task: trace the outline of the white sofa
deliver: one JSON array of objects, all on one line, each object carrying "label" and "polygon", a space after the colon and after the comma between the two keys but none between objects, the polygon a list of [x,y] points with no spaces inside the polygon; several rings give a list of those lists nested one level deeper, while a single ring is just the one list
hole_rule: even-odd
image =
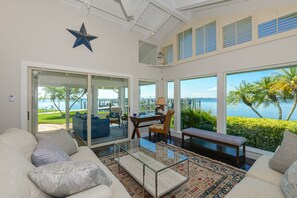
[{"label": "white sofa", "polygon": [[282,191],[280,184],[280,182],[283,176],[280,172],[274,170],[269,167],[269,161],[274,155],[264,155],[257,159],[256,161],[247,173],[245,178],[230,191],[225,197],[226,198],[282,198],[286,198]]},{"label": "white sofa", "polygon": [[[12,128],[6,130],[0,134],[0,198],[39,198],[50,197],[44,193],[31,181],[27,175],[28,171],[36,167],[31,162],[31,156],[37,144],[37,141],[31,133],[20,129]],[[72,198],[81,198],[85,197],[92,198],[108,198],[112,197],[116,198],[118,197],[125,198],[131,197],[124,187],[120,182],[98,158],[88,147],[83,146],[78,148],[78,152],[70,156],[71,160],[76,161],[91,161],[96,163],[113,181],[112,185],[109,187],[104,185],[100,185],[91,189],[69,196]]]}]

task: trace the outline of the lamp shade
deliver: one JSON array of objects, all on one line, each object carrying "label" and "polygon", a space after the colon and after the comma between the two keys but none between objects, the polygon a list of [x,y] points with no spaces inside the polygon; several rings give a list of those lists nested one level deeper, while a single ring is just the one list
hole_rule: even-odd
[{"label": "lamp shade", "polygon": [[164,97],[159,97],[157,100],[156,105],[166,105],[166,102]]}]

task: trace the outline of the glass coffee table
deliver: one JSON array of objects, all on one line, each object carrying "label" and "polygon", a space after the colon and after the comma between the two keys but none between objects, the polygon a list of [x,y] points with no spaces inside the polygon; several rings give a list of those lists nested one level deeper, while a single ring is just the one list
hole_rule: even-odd
[{"label": "glass coffee table", "polygon": [[169,148],[165,146],[160,145],[141,138],[137,139],[133,139],[129,141],[114,144],[114,157],[118,164],[119,172],[121,168],[122,168],[140,184],[143,188],[143,194],[145,189],[149,193],[154,197],[159,197],[171,191],[182,184],[189,180],[189,161],[187,156],[181,153],[177,150]]}]

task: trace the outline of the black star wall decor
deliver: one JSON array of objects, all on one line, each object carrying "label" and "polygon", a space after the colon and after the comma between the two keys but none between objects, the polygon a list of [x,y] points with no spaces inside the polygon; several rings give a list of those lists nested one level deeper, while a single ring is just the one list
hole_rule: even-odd
[{"label": "black star wall decor", "polygon": [[90,41],[95,39],[98,37],[91,35],[87,34],[87,33],[84,23],[83,23],[80,29],[80,31],[78,31],[67,29],[68,31],[76,37],[76,40],[73,46],[73,48],[74,48],[83,44],[91,51],[93,52],[90,42]]}]

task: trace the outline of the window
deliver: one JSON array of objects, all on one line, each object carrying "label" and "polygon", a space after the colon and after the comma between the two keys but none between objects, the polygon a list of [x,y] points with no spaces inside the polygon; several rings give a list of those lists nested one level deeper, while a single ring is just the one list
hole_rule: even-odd
[{"label": "window", "polygon": [[173,46],[172,44],[168,46],[162,48],[162,50],[164,54],[166,62],[166,64],[172,64],[173,62]]},{"label": "window", "polygon": [[297,27],[297,12],[295,12],[290,14],[289,14],[282,17],[265,22],[258,25],[258,37],[261,38],[267,37],[273,35],[291,30],[296,29]]},{"label": "window", "polygon": [[234,23],[232,23],[223,27],[223,47],[225,48],[243,43],[247,42],[252,40],[252,17],[247,17],[247,18],[240,20]]},{"label": "window", "polygon": [[283,137],[283,133],[285,129],[297,134],[297,124],[296,103],[297,94],[294,90],[297,85],[297,67],[287,67],[285,68],[264,70],[232,74],[227,74],[227,96],[226,100],[227,104],[227,134],[245,137],[247,140],[247,145],[253,147],[274,152],[281,142]]},{"label": "window", "polygon": [[139,114],[146,114],[155,113],[156,92],[156,82],[146,81],[139,81]]},{"label": "window", "polygon": [[181,122],[181,129],[192,127],[198,128],[210,131],[216,131],[217,111],[217,77],[205,77],[201,78],[182,80],[180,83],[180,92],[181,98],[180,96]]},{"label": "window", "polygon": [[192,55],[192,28],[189,29],[183,32],[178,34],[178,60],[180,60],[191,57]]},{"label": "window", "polygon": [[139,63],[154,65],[158,64],[157,63],[157,55],[158,47],[154,45],[149,44],[141,41],[139,41],[139,53],[138,55]]},{"label": "window", "polygon": [[196,29],[196,55],[199,55],[214,51],[216,50],[216,21],[215,21]]}]

